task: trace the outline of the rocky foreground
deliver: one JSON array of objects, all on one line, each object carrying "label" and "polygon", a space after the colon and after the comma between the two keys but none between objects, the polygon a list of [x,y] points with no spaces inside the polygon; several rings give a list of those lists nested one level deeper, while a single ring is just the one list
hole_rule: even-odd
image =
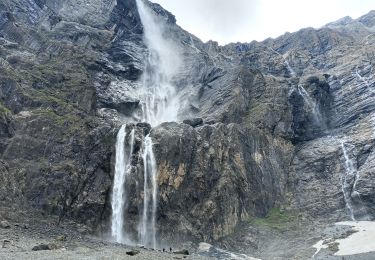
[{"label": "rocky foreground", "polygon": [[[19,212],[16,214],[8,208],[1,208],[0,235],[0,259],[75,259],[79,260],[84,259],[183,259],[205,259],[206,257],[195,255],[189,255],[183,249],[174,248],[171,253],[168,247],[165,252],[150,249],[146,249],[140,246],[127,246],[109,242],[108,240],[102,239],[97,236],[90,235],[89,227],[77,224],[73,222],[57,224],[58,219],[49,218],[45,218],[45,216]],[[11,221],[4,220],[4,215]]]},{"label": "rocky foreground", "polygon": [[[25,212],[16,213],[8,208],[0,208],[0,259],[131,259],[237,259],[260,260],[273,259],[277,260],[286,259],[319,259],[340,260],[344,259],[351,260],[372,260],[375,256],[374,247],[373,240],[374,236],[373,225],[367,228],[370,222],[359,224],[345,223],[337,225],[332,225],[321,223],[298,222],[290,221],[279,215],[282,219],[271,216],[267,219],[257,219],[250,225],[244,225],[242,232],[236,232],[231,239],[226,239],[225,243],[217,244],[220,248],[206,243],[192,244],[185,244],[185,248],[173,248],[171,253],[170,248],[166,248],[166,253],[160,250],[146,249],[141,246],[129,246],[112,243],[104,236],[93,236],[89,227],[71,221],[59,223],[57,218],[47,218],[40,214],[32,214]],[[254,246],[254,242],[261,246],[251,256],[245,253],[247,248]],[[361,235],[365,229],[369,232]],[[227,247],[234,251],[222,249]],[[232,241],[235,245],[229,245]]]}]

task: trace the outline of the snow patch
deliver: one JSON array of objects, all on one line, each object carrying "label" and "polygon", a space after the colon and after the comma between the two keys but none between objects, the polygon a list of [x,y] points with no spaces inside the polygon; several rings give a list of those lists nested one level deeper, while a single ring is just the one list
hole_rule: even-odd
[{"label": "snow patch", "polygon": [[339,244],[339,250],[333,255],[341,256],[348,255],[352,255],[371,252],[375,251],[375,221],[361,221],[355,222],[349,221],[347,222],[340,222],[335,225],[343,225],[352,226],[356,232],[346,238],[336,240]]}]

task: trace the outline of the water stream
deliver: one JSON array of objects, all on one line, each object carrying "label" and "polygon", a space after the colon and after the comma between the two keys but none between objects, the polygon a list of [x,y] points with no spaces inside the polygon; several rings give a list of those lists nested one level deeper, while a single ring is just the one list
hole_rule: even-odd
[{"label": "water stream", "polygon": [[[144,41],[149,52],[147,58],[143,75],[139,94],[142,107],[142,117],[144,122],[150,123],[153,127],[165,122],[170,122],[177,121],[179,106],[180,102],[173,81],[179,70],[181,64],[181,60],[178,48],[172,40],[167,38],[165,34],[166,28],[165,20],[160,18],[145,4],[143,0],[136,0],[137,4],[138,10],[144,31]],[[157,178],[158,174],[153,147],[153,142],[149,135],[144,139],[143,152],[144,175],[143,200],[143,210],[138,229],[140,242],[145,246],[157,248],[156,233],[157,232],[156,223],[157,199],[158,195]]]},{"label": "water stream", "polygon": [[[115,169],[114,180],[111,205],[112,205],[111,230],[111,234],[115,242],[122,243],[128,243],[129,239],[124,229],[124,208],[126,201],[126,193],[125,189],[126,185],[126,177],[130,169],[131,157],[133,152],[134,142],[134,128],[130,134],[130,147],[126,147],[126,125],[122,125],[117,135],[116,148],[116,154]],[[127,148],[129,148],[127,153]]]},{"label": "water stream", "polygon": [[297,87],[299,95],[300,94],[311,111],[312,114],[315,121],[318,125],[322,125],[323,123],[322,115],[321,114],[317,104],[311,97],[304,87],[301,85],[298,85]]},{"label": "water stream", "polygon": [[143,153],[144,169],[144,186],[143,193],[144,197],[143,202],[143,212],[139,226],[139,237],[142,244],[153,248],[157,248],[156,237],[156,221],[157,199],[157,170],[156,163],[152,147],[153,146],[151,137],[146,136],[145,141],[145,145]]},{"label": "water stream", "polygon": [[351,195],[355,185],[357,177],[357,171],[354,166],[353,162],[349,157],[346,149],[345,144],[342,140],[341,143],[341,147],[345,161],[345,171],[344,175],[341,175],[341,183],[342,191],[343,193],[346,206],[350,214],[351,219],[355,221],[356,220],[355,218],[353,206],[353,201]]},{"label": "water stream", "polygon": [[286,57],[274,49],[273,48],[269,48],[271,51],[278,55],[283,59],[284,63],[288,70],[290,75],[291,75],[292,78],[295,78],[297,75],[290,65]]}]

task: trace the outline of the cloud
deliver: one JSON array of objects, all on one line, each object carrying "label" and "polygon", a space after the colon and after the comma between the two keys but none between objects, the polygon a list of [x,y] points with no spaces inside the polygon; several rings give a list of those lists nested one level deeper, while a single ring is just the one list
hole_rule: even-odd
[{"label": "cloud", "polygon": [[237,35],[244,33],[244,29],[246,26],[250,26],[255,22],[256,8],[256,0],[250,0],[246,1],[240,0],[230,0],[232,1],[224,0],[189,0],[196,3],[199,7],[198,11],[204,16],[201,16],[201,26],[207,26],[207,30],[215,33],[220,41],[224,41],[232,35]]},{"label": "cloud", "polygon": [[237,38],[244,33],[244,28],[253,24],[256,13],[256,3],[258,0],[204,0],[154,0],[173,13],[177,19],[177,23],[192,33],[196,35],[205,41],[212,39],[221,42],[225,42],[229,39]]},{"label": "cloud", "polygon": [[292,32],[305,27],[320,27],[327,23],[331,22],[348,15],[355,18],[366,13],[375,8],[375,4],[374,0],[268,0],[151,0],[157,2],[170,11],[177,17],[177,23],[185,29],[199,37],[204,41],[212,39],[218,41],[222,44],[239,41],[244,42],[249,42],[253,40],[263,40],[269,37],[276,37],[288,31]]}]

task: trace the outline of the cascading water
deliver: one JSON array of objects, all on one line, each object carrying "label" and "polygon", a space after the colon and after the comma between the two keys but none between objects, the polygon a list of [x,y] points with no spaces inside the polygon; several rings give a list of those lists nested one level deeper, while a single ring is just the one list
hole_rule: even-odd
[{"label": "cascading water", "polygon": [[288,61],[284,58],[285,65],[287,66],[288,70],[290,73],[292,77],[296,77],[296,74],[290,65]]},{"label": "cascading water", "polygon": [[[181,60],[176,46],[169,40],[164,37],[164,31],[165,21],[158,18],[146,4],[141,0],[136,0],[138,10],[144,31],[144,41],[148,50],[148,54],[138,93],[142,111],[142,121],[149,123],[153,126],[169,121],[177,121],[177,115],[179,108],[179,99],[173,84],[173,79],[178,72],[179,66]],[[144,139],[142,155],[144,171],[143,182],[143,208],[140,216],[138,228],[138,236],[140,243],[148,247],[157,248],[156,231],[157,196],[158,194],[157,179],[158,175],[155,157],[153,150],[153,143],[151,138],[148,134]],[[126,129],[124,124],[118,133],[116,147],[116,157],[115,174],[112,199],[112,225],[111,227],[112,235],[116,242],[125,243],[131,243],[124,231],[124,207],[126,204],[125,190],[127,173],[130,168],[131,156],[133,152],[134,134],[134,128],[131,133],[130,148],[130,152],[126,154]]]},{"label": "cascading water", "polygon": [[302,97],[307,105],[309,107],[314,118],[314,119],[318,125],[321,125],[323,123],[322,116],[319,110],[318,106],[315,101],[311,98],[309,94],[302,85],[298,85],[297,88],[298,88],[298,92]]},{"label": "cascading water", "polygon": [[141,220],[139,226],[139,232],[140,240],[142,244],[156,248],[156,221],[157,199],[157,172],[156,163],[152,147],[153,146],[151,136],[150,138],[148,134],[145,139],[144,152],[143,150],[144,173],[144,188],[143,193],[144,197],[143,204],[143,212]]},{"label": "cascading water", "polygon": [[[311,111],[316,124],[320,126],[326,127],[323,121],[323,119],[318,107],[317,103],[313,100],[309,94],[302,85],[299,84],[297,87],[298,92],[305,102]],[[290,65],[286,57],[277,51],[272,48],[269,48],[271,51],[278,55],[284,60],[284,64],[285,64],[292,78],[296,78],[297,76],[296,72],[293,69]],[[290,88],[289,94],[287,95],[289,95],[293,92],[295,88],[291,89]]]},{"label": "cascading water", "polygon": [[292,78],[295,78],[296,77],[296,73],[295,72],[290,65],[286,57],[274,49],[273,48],[269,48],[270,50],[278,55],[284,60],[284,64],[285,64]]},{"label": "cascading water", "polygon": [[354,167],[352,160],[349,158],[344,142],[341,142],[341,147],[345,161],[345,174],[341,176],[341,183],[342,191],[343,193],[346,206],[349,211],[351,219],[355,220],[354,212],[353,207],[353,202],[351,196],[354,185],[353,184],[353,178],[356,179],[356,170]]},{"label": "cascading water", "polygon": [[341,179],[342,189],[346,206],[350,214],[351,219],[355,221],[358,220],[371,220],[371,218],[368,214],[367,209],[364,205],[360,195],[357,189],[357,185],[360,178],[359,172],[355,167],[352,159],[350,159],[349,155],[346,148],[347,144],[341,141],[341,147],[345,161],[345,175],[341,175]]},{"label": "cascading water", "polygon": [[[167,39],[164,34],[165,21],[158,18],[146,4],[141,0],[136,0],[138,10],[144,31],[144,41],[148,50],[148,54],[139,92],[139,99],[141,100],[142,112],[142,121],[147,122],[154,126],[164,122],[173,121],[177,121],[177,116],[179,108],[179,99],[173,84],[173,79],[176,75],[179,69],[181,60],[178,50],[173,41]],[[157,197],[158,193],[157,180],[158,175],[152,140],[149,135],[144,138],[143,151],[144,178],[143,197],[143,211],[139,221],[138,234],[141,243],[146,246],[155,248],[157,247],[156,234],[156,225]]]},{"label": "cascading water", "polygon": [[116,157],[115,168],[114,181],[111,204],[112,206],[111,233],[114,240],[119,243],[124,243],[128,242],[128,238],[124,232],[124,208],[126,201],[125,190],[126,176],[128,173],[130,166],[131,156],[133,152],[134,142],[134,128],[130,134],[130,147],[128,155],[126,149],[126,141],[125,143],[126,136],[126,125],[122,125],[117,135],[116,148]]},{"label": "cascading water", "polygon": [[149,51],[145,66],[145,70],[142,77],[142,85],[140,89],[139,96],[142,106],[143,116],[142,114],[143,121],[155,126],[163,122],[177,121],[177,115],[179,107],[178,97],[176,93],[176,89],[173,85],[173,79],[179,69],[181,61],[176,45],[170,40],[165,37],[164,30],[165,22],[154,15],[148,6],[141,0],[137,0],[137,4],[140,17],[144,30],[144,40]]}]

